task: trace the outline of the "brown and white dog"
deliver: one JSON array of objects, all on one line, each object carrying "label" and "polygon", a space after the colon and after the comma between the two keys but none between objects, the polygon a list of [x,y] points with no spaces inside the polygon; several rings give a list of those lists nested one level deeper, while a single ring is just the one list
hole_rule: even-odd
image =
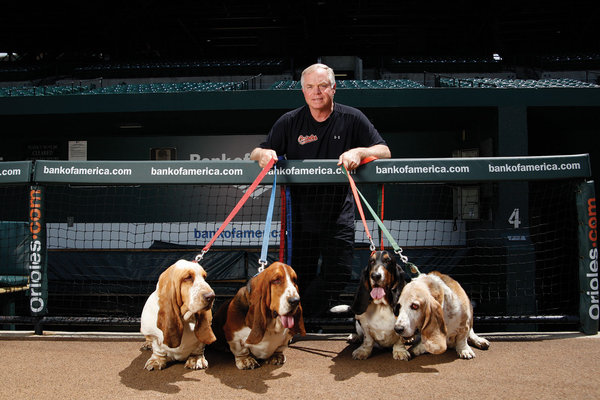
[{"label": "brown and white dog", "polygon": [[406,338],[412,337],[419,332],[420,336],[403,359],[408,360],[413,356],[417,356],[424,353],[440,354],[445,352],[448,348],[455,348],[460,359],[471,359],[476,356],[469,344],[483,350],[489,349],[490,342],[475,334],[473,328],[473,309],[467,294],[458,282],[447,275],[435,271],[427,274],[422,274],[412,280],[404,289],[398,302],[398,315],[395,325],[396,332]]},{"label": "brown and white dog", "polygon": [[297,334],[305,335],[305,331],[298,289],[296,282],[297,278],[295,271],[289,266],[280,262],[274,262],[249,281],[247,285],[241,288],[233,298],[222,305],[215,315],[215,331],[220,342],[227,342],[231,351],[235,357],[235,364],[240,369],[252,369],[260,366],[259,360],[265,360],[266,364],[280,365],[284,363],[286,359],[283,353],[287,348],[292,337]]},{"label": "brown and white dog", "polygon": [[[388,251],[374,251],[370,256],[367,266],[363,269],[359,285],[352,305],[350,309],[355,314],[356,324],[356,333],[351,335],[348,341],[352,343],[360,343],[359,347],[352,352],[353,359],[366,360],[371,354],[374,347],[385,348],[392,348],[394,359],[403,359],[407,351],[402,336],[397,333],[394,328],[396,318],[393,311],[395,306],[406,283],[409,279],[402,268]],[[334,313],[344,312],[347,306],[337,306],[330,309]]]},{"label": "brown and white dog", "polygon": [[212,318],[211,308],[215,298],[215,293],[206,281],[206,272],[198,263],[184,260],[179,260],[164,271],[160,276],[155,290],[149,297],[144,306],[141,317],[141,333],[146,337],[146,342],[142,349],[152,349],[152,355],[145,364],[145,369],[149,370],[165,368],[168,362],[187,360],[184,367],[192,369],[202,369],[207,368],[208,364],[204,356],[205,345],[214,342],[216,338],[211,328]]}]

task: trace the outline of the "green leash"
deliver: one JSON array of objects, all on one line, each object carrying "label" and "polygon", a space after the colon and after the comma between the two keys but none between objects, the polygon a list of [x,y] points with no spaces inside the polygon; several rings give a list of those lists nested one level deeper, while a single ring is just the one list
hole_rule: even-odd
[{"label": "green leash", "polygon": [[[342,171],[348,178],[354,191],[360,196],[360,198],[371,214],[374,219],[392,247],[394,251],[398,256],[404,265],[410,270],[406,271],[415,276],[420,275],[420,272],[416,265],[408,261],[408,257],[403,254],[403,249],[399,246],[381,220],[360,191],[356,186],[352,178],[344,166],[342,164]],[[360,201],[357,198],[356,201]]]}]

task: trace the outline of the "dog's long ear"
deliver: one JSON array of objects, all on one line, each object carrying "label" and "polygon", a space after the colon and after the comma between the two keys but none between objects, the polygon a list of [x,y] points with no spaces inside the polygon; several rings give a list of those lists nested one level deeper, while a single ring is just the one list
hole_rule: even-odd
[{"label": "dog's long ear", "polygon": [[196,321],[194,329],[194,333],[198,340],[202,343],[206,344],[210,344],[216,341],[216,337],[212,329],[212,321],[213,319],[211,310],[207,310],[200,312],[196,313]]},{"label": "dog's long ear", "polygon": [[395,310],[395,306],[398,302],[402,291],[406,285],[410,280],[406,274],[403,269],[399,264],[395,263],[395,268],[394,283],[391,288],[390,293],[391,291],[391,298],[389,303]]},{"label": "dog's long ear", "polygon": [[303,313],[301,305],[299,305],[297,310],[294,316],[294,326],[290,331],[292,335],[300,334],[301,336],[305,336],[306,332],[303,319]]},{"label": "dog's long ear", "polygon": [[421,329],[421,340],[427,352],[434,354],[440,354],[445,352],[447,348],[446,335],[447,337],[447,330],[444,318],[442,306],[433,296],[428,296],[423,311],[425,313],[423,325]]},{"label": "dog's long ear", "polygon": [[159,307],[157,319],[157,326],[163,333],[163,343],[169,347],[174,348],[180,346],[183,330],[183,322],[180,309],[182,303],[180,289],[180,283],[177,278],[176,274],[173,273],[174,269],[170,267],[160,275],[157,287],[159,302]]},{"label": "dog's long ear", "polygon": [[251,331],[246,340],[246,344],[257,344],[263,339],[267,325],[267,316],[269,312],[270,296],[270,282],[265,275],[267,274],[264,271],[260,274],[252,279],[256,281],[253,283],[250,295],[250,305],[248,313],[246,317],[246,324],[251,327]]},{"label": "dog's long ear", "polygon": [[371,301],[370,290],[370,284],[369,275],[370,267],[365,267],[361,276],[360,282],[351,307],[352,311],[357,315],[363,314],[366,310]]}]

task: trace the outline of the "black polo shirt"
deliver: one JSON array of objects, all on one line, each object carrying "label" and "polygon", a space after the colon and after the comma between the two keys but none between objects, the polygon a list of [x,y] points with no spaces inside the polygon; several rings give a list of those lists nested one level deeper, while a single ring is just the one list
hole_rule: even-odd
[{"label": "black polo shirt", "polygon": [[[318,122],[313,118],[307,105],[285,113],[274,124],[265,141],[258,146],[275,150],[278,156],[284,155],[288,160],[321,159],[338,159],[343,152],[358,147],[367,147],[386,143],[373,125],[361,111],[352,107],[334,103],[333,113],[324,122]],[[327,228],[335,229],[341,225],[348,227],[354,225],[354,200],[348,184],[344,185],[296,185],[292,187],[292,212],[296,229],[309,232],[317,231]]]},{"label": "black polo shirt", "polygon": [[383,139],[373,125],[361,111],[355,108],[335,103],[332,114],[324,122],[318,122],[314,120],[307,105],[288,112],[278,119],[272,128],[265,142],[261,143],[260,147],[275,150],[279,156],[285,155],[288,160],[315,159],[338,159],[343,152],[358,147],[368,147],[378,144],[386,144]]}]

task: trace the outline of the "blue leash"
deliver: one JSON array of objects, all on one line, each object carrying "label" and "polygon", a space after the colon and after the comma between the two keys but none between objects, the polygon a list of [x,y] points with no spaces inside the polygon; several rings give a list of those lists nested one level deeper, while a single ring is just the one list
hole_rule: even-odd
[{"label": "blue leash", "polygon": [[259,273],[263,271],[267,263],[268,248],[269,242],[269,233],[271,228],[272,218],[275,200],[276,185],[277,175],[277,169],[275,164],[273,167],[274,172],[274,176],[271,194],[267,214],[265,225],[263,232],[263,241],[261,253],[259,260],[260,267],[258,269]]},{"label": "blue leash", "polygon": [[292,199],[290,187],[286,185],[286,237],[287,259],[287,264],[292,266]]}]

